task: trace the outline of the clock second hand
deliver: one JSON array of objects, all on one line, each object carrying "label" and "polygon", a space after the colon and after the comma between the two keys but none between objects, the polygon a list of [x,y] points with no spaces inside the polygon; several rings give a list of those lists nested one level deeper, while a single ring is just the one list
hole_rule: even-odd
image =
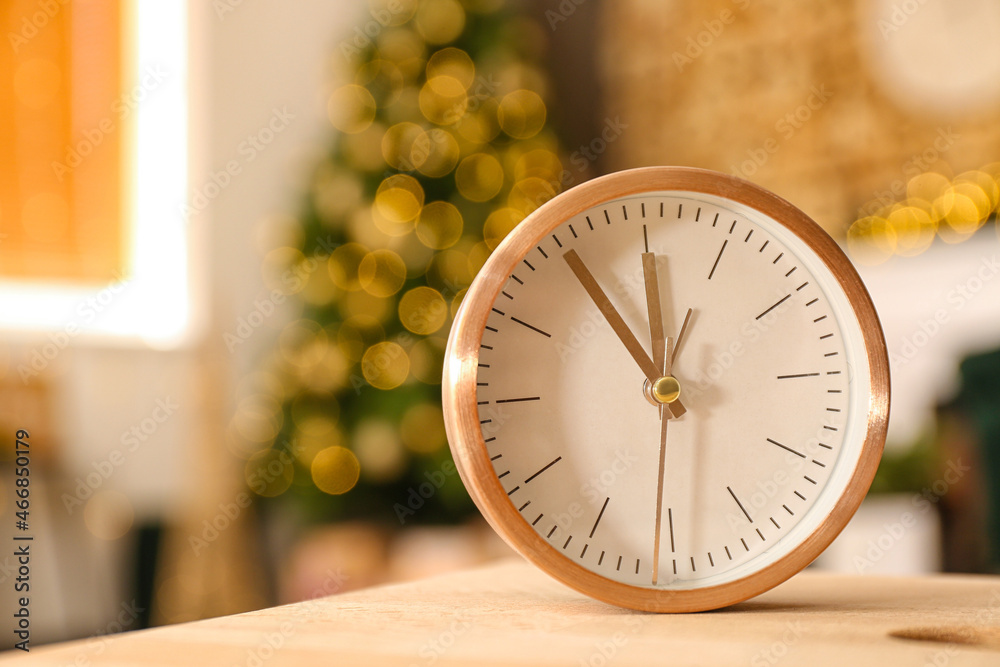
[{"label": "clock second hand", "polygon": [[[666,442],[667,436],[668,424],[671,417],[669,410],[661,410],[657,490],[654,531],[654,545],[652,579],[652,584],[657,585],[658,575],[659,555],[662,517],[662,506],[664,483]],[[675,350],[672,338],[667,337],[664,351],[664,361],[671,359]],[[664,374],[668,372],[668,366],[664,365]]]}]

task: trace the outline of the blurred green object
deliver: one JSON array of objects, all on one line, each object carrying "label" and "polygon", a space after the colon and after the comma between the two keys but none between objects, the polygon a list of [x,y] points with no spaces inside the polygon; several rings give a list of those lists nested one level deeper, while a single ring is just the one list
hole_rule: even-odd
[{"label": "blurred green object", "polygon": [[940,457],[932,437],[928,433],[911,446],[899,451],[888,450],[884,452],[869,493],[919,493],[933,483]]},{"label": "blurred green object", "polygon": [[340,43],[333,60],[349,70],[348,80],[329,95],[328,116],[337,133],[311,180],[305,206],[292,231],[298,243],[272,251],[265,260],[265,281],[277,294],[303,302],[302,318],[289,324],[260,374],[265,397],[242,408],[234,422],[250,453],[246,471],[248,486],[260,495],[291,504],[305,523],[358,519],[389,525],[460,522],[475,512],[450,458],[440,410],[441,365],[449,326],[468,285],[497,244],[526,215],[560,191],[569,178],[561,163],[559,145],[547,121],[547,80],[537,63],[545,49],[545,35],[537,24],[501,2],[477,0],[388,0],[371,4],[371,19]]}]

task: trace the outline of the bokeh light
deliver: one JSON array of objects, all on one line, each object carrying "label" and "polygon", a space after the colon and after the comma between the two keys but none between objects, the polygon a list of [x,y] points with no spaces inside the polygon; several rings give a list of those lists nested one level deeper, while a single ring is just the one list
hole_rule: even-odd
[{"label": "bokeh light", "polygon": [[311,468],[311,477],[317,488],[330,495],[340,495],[348,492],[355,486],[360,475],[360,462],[352,451],[342,446],[333,446],[322,450],[316,454],[312,461]]},{"label": "bokeh light", "polygon": [[420,286],[407,291],[401,299],[398,308],[400,321],[411,332],[422,335],[432,334],[441,328],[447,319],[448,311],[447,305],[441,294],[435,289],[425,286]]}]

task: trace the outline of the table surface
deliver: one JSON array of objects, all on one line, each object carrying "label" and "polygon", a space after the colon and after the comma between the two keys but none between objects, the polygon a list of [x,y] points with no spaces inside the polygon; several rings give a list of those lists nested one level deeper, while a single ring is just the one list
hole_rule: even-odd
[{"label": "table surface", "polygon": [[[1000,665],[1000,577],[946,575],[917,578],[863,577],[804,572],[757,598],[723,610],[698,614],[662,615],[627,611],[586,598],[520,561],[503,561],[496,565],[400,585],[380,587],[237,615],[118,635],[102,640],[78,641],[31,650],[29,663],[40,665],[198,665],[295,666],[361,664],[370,667],[385,665],[565,665],[601,667],[605,665],[819,665]],[[25,653],[14,651],[0,657],[0,663],[25,660]]]}]

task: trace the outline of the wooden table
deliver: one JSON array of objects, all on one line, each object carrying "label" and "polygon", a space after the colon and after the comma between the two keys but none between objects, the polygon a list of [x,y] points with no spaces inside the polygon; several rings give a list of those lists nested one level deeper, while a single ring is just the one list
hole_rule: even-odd
[{"label": "wooden table", "polygon": [[[1000,577],[940,576],[921,578],[869,578],[806,572],[758,598],[721,611],[687,615],[658,615],[630,612],[587,599],[520,561],[505,561],[494,566],[401,585],[381,587],[238,615],[119,635],[102,641],[82,641],[31,650],[30,665],[144,665],[219,666],[406,665],[563,665],[602,667],[606,665],[837,665],[940,665],[1000,665]],[[24,660],[25,653],[6,653],[0,662]]]}]

